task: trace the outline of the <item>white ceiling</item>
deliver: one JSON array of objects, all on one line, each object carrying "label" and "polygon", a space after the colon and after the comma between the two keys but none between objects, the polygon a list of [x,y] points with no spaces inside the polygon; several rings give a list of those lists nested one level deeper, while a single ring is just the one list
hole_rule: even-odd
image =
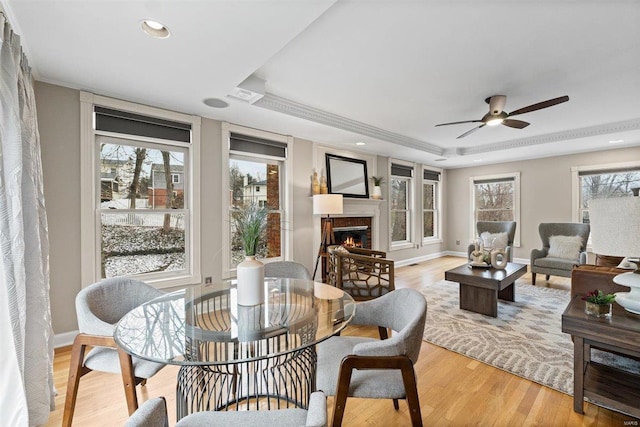
[{"label": "white ceiling", "polygon": [[[128,1],[68,0],[64,1],[0,0],[22,43],[38,80],[312,140],[352,151],[366,151],[447,168],[640,145],[640,0],[552,0],[466,0],[382,0]],[[437,123],[479,119],[489,110],[483,99],[494,94],[507,94],[506,112],[567,94],[570,102],[516,117],[532,124],[521,131],[503,126],[483,128],[463,139],[455,139],[475,124],[434,127]],[[267,96],[253,105],[226,96],[251,74],[266,80]],[[147,17],[167,24],[173,34],[167,39],[153,39],[141,31],[139,22]],[[225,99],[230,107],[220,110],[203,105],[202,100],[211,97]]]}]

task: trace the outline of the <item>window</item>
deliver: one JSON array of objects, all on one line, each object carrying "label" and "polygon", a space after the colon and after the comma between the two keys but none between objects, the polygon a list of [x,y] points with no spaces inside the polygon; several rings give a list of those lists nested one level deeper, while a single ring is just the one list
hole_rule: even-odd
[{"label": "window", "polygon": [[[476,233],[476,223],[479,221],[515,221],[520,224],[520,172],[510,174],[474,177],[470,178],[471,186],[471,195],[472,199],[471,204],[473,211],[471,220],[470,235],[475,237]],[[517,227],[514,242],[514,246],[518,247],[520,244],[520,234],[519,227]]]},{"label": "window", "polygon": [[223,201],[227,226],[223,232],[224,252],[223,263],[225,275],[232,275],[235,268],[245,258],[240,237],[235,231],[232,219],[233,213],[244,206],[255,204],[267,210],[267,227],[257,254],[258,258],[271,259],[286,259],[288,250],[291,244],[289,230],[283,224],[287,223],[287,208],[289,204],[290,184],[285,178],[290,175],[290,145],[288,137],[225,124],[223,128],[223,136],[228,142],[223,154],[228,171],[225,181],[225,190],[229,195],[228,200]]},{"label": "window", "polygon": [[187,177],[198,176],[196,159],[199,148],[199,118],[96,96],[83,92],[81,96],[82,106],[82,127],[85,140],[82,149],[83,158],[93,160],[82,163],[82,236],[83,286],[104,278],[127,276],[154,283],[159,287],[181,285],[200,281],[199,260],[194,258],[194,250],[199,244],[198,186]]},{"label": "window", "polygon": [[593,166],[581,168],[572,167],[572,174],[574,178],[574,194],[577,196],[576,205],[573,210],[574,214],[574,221],[578,222],[589,223],[588,203],[591,199],[621,197],[628,197],[632,196],[631,188],[640,187],[640,163],[636,162],[613,165],[607,165]]},{"label": "window", "polygon": [[422,198],[423,220],[423,243],[427,243],[432,240],[439,239],[440,235],[439,230],[439,219],[438,212],[440,200],[439,193],[440,172],[427,169],[423,169]]},{"label": "window", "polygon": [[396,248],[407,247],[411,242],[411,191],[413,179],[413,166],[403,164],[391,163],[390,179],[390,235],[391,246]]}]

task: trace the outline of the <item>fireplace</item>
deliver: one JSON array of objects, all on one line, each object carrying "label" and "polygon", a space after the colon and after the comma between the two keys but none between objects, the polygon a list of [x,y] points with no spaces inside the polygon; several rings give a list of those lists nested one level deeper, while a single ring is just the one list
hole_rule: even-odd
[{"label": "fireplace", "polygon": [[[331,219],[333,222],[333,235],[335,243],[339,245],[360,247],[368,249],[372,249],[372,217],[336,217]],[[322,227],[327,218],[322,218],[321,223]]]}]

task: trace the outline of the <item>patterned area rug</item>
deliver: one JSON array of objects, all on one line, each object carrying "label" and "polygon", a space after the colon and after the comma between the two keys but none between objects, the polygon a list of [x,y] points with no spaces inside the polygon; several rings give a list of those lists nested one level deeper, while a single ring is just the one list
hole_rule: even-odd
[{"label": "patterned area rug", "polygon": [[[424,339],[433,344],[461,354],[570,395],[573,395],[573,345],[570,335],[561,332],[561,316],[570,299],[568,291],[516,283],[515,302],[499,301],[497,318],[459,309],[459,284],[443,280],[421,288],[428,302],[427,318]],[[610,354],[594,351],[592,359],[638,372],[640,366],[632,360],[612,360]]]}]

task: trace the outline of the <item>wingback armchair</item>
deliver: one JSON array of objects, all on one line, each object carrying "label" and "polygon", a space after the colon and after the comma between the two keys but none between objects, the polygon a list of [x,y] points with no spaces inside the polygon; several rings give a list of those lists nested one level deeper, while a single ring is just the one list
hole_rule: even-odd
[{"label": "wingback armchair", "polygon": [[328,250],[329,256],[329,284],[341,289],[350,294],[355,300],[360,301],[376,298],[386,294],[394,290],[394,261],[386,258],[386,252],[352,247],[347,248],[340,246],[330,246]]},{"label": "wingback armchair", "polygon": [[532,276],[532,284],[535,285],[537,273],[545,274],[548,281],[551,275],[565,277],[570,277],[574,266],[586,264],[587,260],[586,247],[590,232],[590,225],[579,223],[539,223],[539,234],[542,241],[542,249],[535,249],[531,250],[530,265]]},{"label": "wingback armchair", "polygon": [[[481,237],[482,233],[487,232],[492,234],[501,233],[507,233],[507,245],[504,249],[506,250],[508,262],[513,262],[513,245],[517,224],[515,221],[478,221],[476,225],[478,237]],[[474,243],[468,246],[468,258],[471,259],[471,254],[475,249]]]}]

